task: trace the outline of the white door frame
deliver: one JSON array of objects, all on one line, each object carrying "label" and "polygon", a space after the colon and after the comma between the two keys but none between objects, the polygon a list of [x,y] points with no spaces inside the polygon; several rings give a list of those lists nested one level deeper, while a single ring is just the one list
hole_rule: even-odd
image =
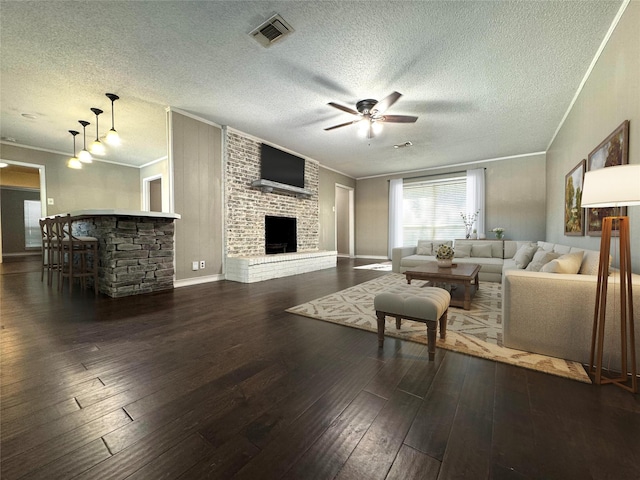
[{"label": "white door frame", "polygon": [[[164,182],[163,178],[163,174],[159,174],[153,175],[142,179],[142,211],[149,211],[150,207],[150,183],[155,180],[160,179]],[[162,205],[162,211],[166,210],[165,209],[164,201],[161,201]]]},{"label": "white door frame", "polygon": [[[355,188],[336,183],[335,186],[336,191],[338,188],[343,189],[348,191],[348,200],[349,228],[348,236],[349,250],[348,254],[349,258],[355,258],[355,217],[354,196]],[[337,242],[337,212],[334,212],[334,244],[337,251]],[[334,194],[334,205],[336,204]]]}]

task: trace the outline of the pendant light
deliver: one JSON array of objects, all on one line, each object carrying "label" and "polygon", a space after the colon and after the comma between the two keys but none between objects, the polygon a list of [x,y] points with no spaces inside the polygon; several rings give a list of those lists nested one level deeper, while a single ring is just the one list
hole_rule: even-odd
[{"label": "pendant light", "polygon": [[111,100],[112,110],[111,109],[112,117],[112,126],[106,136],[105,140],[109,145],[116,146],[120,145],[121,141],[118,133],[115,129],[114,124],[114,102],[119,99],[119,96],[111,93],[104,94]]},{"label": "pendant light", "polygon": [[91,143],[90,150],[91,154],[98,155],[105,155],[106,151],[104,144],[100,141],[99,136],[99,131],[98,116],[103,113],[103,110],[96,108],[91,108],[91,111],[95,114],[96,118],[96,139]]},{"label": "pendant light", "polygon": [[82,125],[83,129],[83,148],[78,155],[78,159],[83,163],[92,163],[92,156],[86,148],[86,126],[90,125],[89,121],[79,120],[78,122]]},{"label": "pendant light", "polygon": [[68,160],[67,165],[69,168],[76,169],[80,169],[82,168],[82,164],[78,159],[76,156],[76,150],[75,137],[80,133],[77,131],[73,130],[69,130],[69,133],[72,134],[73,138],[73,157],[72,157]]}]

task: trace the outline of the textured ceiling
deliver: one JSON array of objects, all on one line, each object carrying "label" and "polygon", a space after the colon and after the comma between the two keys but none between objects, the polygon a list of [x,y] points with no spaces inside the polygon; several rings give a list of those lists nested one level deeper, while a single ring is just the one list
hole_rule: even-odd
[{"label": "textured ceiling", "polygon": [[[95,118],[88,108],[97,106],[107,112],[100,118],[101,136],[109,127],[110,103],[103,93],[114,92],[122,98],[116,102],[116,125],[124,144],[105,159],[139,166],[166,155],[165,107],[171,106],[287,148],[354,177],[359,177],[545,151],[621,5],[621,1],[333,1],[45,2],[1,2],[0,134],[18,144],[71,153],[72,141],[68,129],[81,129],[76,120],[85,119],[93,123],[87,130],[87,140],[95,137]],[[381,99],[395,90],[404,95],[387,113],[420,116],[416,124],[386,124],[383,133],[370,141],[359,136],[356,125],[327,132],[323,128],[351,120],[350,116],[326,105],[330,100],[353,108],[360,98]],[[294,33],[266,50],[247,33],[277,12],[296,29]],[[411,148],[394,149],[392,145],[412,141]],[[22,113],[36,113],[36,119],[23,118]]]}]

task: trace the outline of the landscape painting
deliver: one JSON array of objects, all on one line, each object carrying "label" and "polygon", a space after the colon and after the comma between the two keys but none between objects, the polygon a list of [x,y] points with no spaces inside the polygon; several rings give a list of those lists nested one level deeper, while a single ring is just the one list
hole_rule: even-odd
[{"label": "landscape painting", "polygon": [[586,160],[581,160],[565,177],[565,194],[564,217],[564,234],[568,236],[582,236],[584,233],[584,219],[585,217],[584,210],[581,205],[585,168],[586,166]]},{"label": "landscape painting", "polygon": [[[618,127],[589,154],[588,159],[588,169],[589,171],[607,167],[628,164],[629,126],[629,121],[626,120]],[[605,208],[591,208],[587,209],[587,234],[590,236],[601,236],[602,230],[602,221],[605,217],[610,216],[626,215],[626,207],[622,207],[618,210],[613,207]],[[617,235],[618,231],[612,231],[612,235]]]}]

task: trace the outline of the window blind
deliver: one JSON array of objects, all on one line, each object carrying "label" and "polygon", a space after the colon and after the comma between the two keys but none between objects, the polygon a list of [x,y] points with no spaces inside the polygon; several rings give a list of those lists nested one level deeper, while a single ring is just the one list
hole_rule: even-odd
[{"label": "window blind", "polygon": [[25,234],[25,248],[42,247],[42,238],[39,223],[39,219],[41,215],[41,201],[24,200],[24,212]]},{"label": "window blind", "polygon": [[466,211],[466,177],[453,178],[425,181],[404,184],[403,193],[403,246],[416,246],[418,240],[447,240],[465,237],[465,228],[460,213]]}]

